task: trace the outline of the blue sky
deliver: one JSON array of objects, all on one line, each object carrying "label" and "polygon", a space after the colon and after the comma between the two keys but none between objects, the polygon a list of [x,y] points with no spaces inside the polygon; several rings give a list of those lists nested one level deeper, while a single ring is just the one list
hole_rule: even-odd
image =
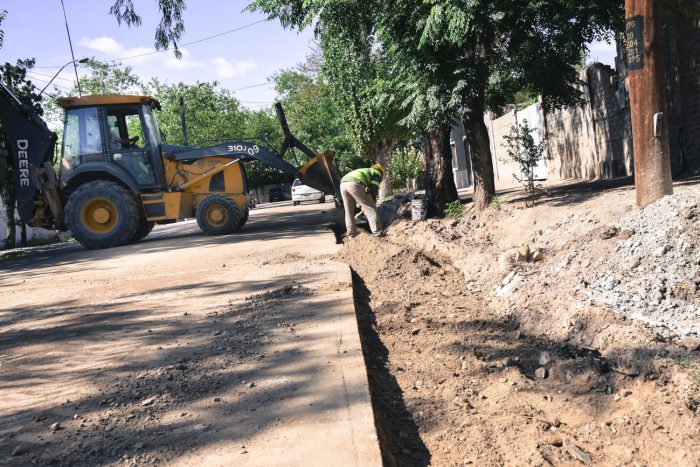
[{"label": "blue sky", "polygon": [[[278,70],[292,67],[305,60],[313,45],[313,34],[311,30],[301,32],[285,30],[275,21],[254,24],[247,28],[195,44],[182,46],[183,58],[178,60],[168,51],[122,60],[122,64],[132,66],[135,73],[144,80],[156,77],[163,81],[193,83],[197,81],[219,81],[222,87],[232,90],[244,106],[255,109],[270,105],[276,97],[271,85],[259,86]],[[0,0],[0,8],[9,11],[3,26],[5,33],[4,45],[0,52],[0,61],[13,62],[20,58],[37,58],[37,67],[31,76],[37,86],[42,88],[60,67],[71,59],[60,0]],[[113,0],[64,0],[76,58],[91,57],[106,61],[154,52],[154,31],[160,19],[156,0],[134,0],[135,5],[143,20],[141,27],[132,28],[118,25],[116,19],[107,14]],[[186,31],[180,43],[195,41],[263,20],[263,16],[243,11],[249,0],[189,0],[184,15]],[[614,47],[600,42],[591,45],[588,61],[596,60],[614,66]],[[57,86],[71,87],[74,80],[73,68],[68,66],[54,82]]]},{"label": "blue sky", "polygon": [[[145,80],[155,77],[170,82],[219,81],[222,87],[233,90],[244,106],[256,109],[270,104],[276,95],[271,85],[255,86],[263,83],[278,70],[292,67],[305,60],[313,45],[313,34],[310,29],[301,33],[283,29],[277,21],[258,23],[244,29],[182,48],[183,58],[178,60],[168,51],[135,58],[121,60],[122,64],[132,66],[136,74]],[[21,58],[36,58],[37,62],[32,77],[37,86],[43,87],[60,67],[71,59],[60,0],[0,0],[0,8],[9,12],[2,26],[5,32],[4,44],[0,52],[0,61],[14,62]],[[154,52],[154,31],[160,19],[156,0],[134,0],[137,11],[142,17],[142,25],[136,28],[118,25],[116,19],[108,14],[112,0],[64,0],[72,40],[76,58],[93,57],[106,61]],[[184,15],[186,31],[180,43],[195,41],[262,20],[263,16],[242,11],[249,2],[244,0],[189,0]],[[73,68],[69,65],[54,82],[58,86],[71,87],[74,80]]]}]

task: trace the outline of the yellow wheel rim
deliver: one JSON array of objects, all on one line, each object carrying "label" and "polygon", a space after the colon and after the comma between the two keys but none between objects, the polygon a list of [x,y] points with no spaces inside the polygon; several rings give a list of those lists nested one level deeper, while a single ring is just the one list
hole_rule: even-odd
[{"label": "yellow wheel rim", "polygon": [[228,213],[227,209],[223,205],[215,204],[208,207],[205,213],[205,217],[209,225],[215,227],[219,227],[223,226],[227,223],[228,219]]},{"label": "yellow wheel rim", "polygon": [[119,218],[118,211],[115,205],[107,199],[101,198],[93,198],[84,205],[81,210],[81,221],[86,228],[93,233],[98,234],[105,234],[111,231],[117,223]]}]

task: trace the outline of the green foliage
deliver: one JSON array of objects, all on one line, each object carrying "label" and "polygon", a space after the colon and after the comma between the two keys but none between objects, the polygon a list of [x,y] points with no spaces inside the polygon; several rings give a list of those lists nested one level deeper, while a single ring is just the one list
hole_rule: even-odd
[{"label": "green foliage", "polygon": [[497,196],[492,196],[490,200],[489,205],[492,209],[499,211],[502,209],[502,203],[499,197]]},{"label": "green foliage", "polygon": [[404,112],[402,108],[403,92],[393,72],[393,68],[384,48],[374,33],[375,6],[373,1],[355,2],[316,0],[305,1],[295,0],[256,0],[247,9],[266,13],[270,19],[279,19],[283,25],[304,29],[317,19],[316,32],[321,48],[323,59],[321,78],[326,81],[331,96],[340,113],[346,134],[357,151],[366,153],[373,158],[379,146],[388,147],[385,140],[396,141],[406,132],[400,122]]},{"label": "green foliage", "polygon": [[510,134],[504,137],[505,141],[504,146],[506,147],[509,158],[518,164],[520,170],[520,174],[514,174],[514,178],[523,185],[528,195],[528,199],[525,205],[533,205],[535,198],[538,193],[538,187],[535,182],[534,175],[534,170],[543,158],[545,147],[545,142],[536,143],[532,135],[534,129],[529,126],[527,120],[523,120],[521,125],[513,127]]},{"label": "green foliage", "polygon": [[[255,142],[262,145],[271,151],[276,151],[280,148],[283,141],[283,133],[275,112],[271,110],[260,110],[253,112],[247,112],[243,134],[246,140]],[[262,162],[253,162],[246,165],[249,186],[254,188],[272,184],[278,184],[288,181],[288,176]]]},{"label": "green foliage", "polygon": [[446,204],[444,208],[445,215],[451,218],[455,219],[463,216],[464,212],[464,208],[459,199],[458,199]]},{"label": "green foliage", "polygon": [[423,168],[423,163],[418,151],[414,148],[401,147],[393,152],[390,159],[388,167],[388,171],[391,187],[396,190],[406,188],[410,180],[415,179]]},{"label": "green foliage", "polygon": [[[81,78],[80,84],[82,93],[86,95],[107,94],[142,94],[143,85],[139,77],[134,74],[132,67],[128,66],[123,67],[121,63],[116,63],[102,62],[93,58],[88,61],[84,66],[88,74]],[[73,95],[77,95],[76,91]]]},{"label": "green foliage", "polygon": [[[293,69],[280,71],[272,77],[278,95],[278,99],[283,105],[292,133],[312,150],[320,152],[331,149],[336,152],[335,163],[339,171],[343,173],[359,167],[367,166],[372,161],[354,149],[351,136],[348,132],[343,110],[339,107],[327,78],[321,71],[324,66],[324,56],[315,51],[308,57],[306,62]],[[296,152],[300,164],[307,160],[304,154]],[[278,128],[279,124],[275,119],[275,123]],[[295,159],[289,161],[296,164]]]},{"label": "green foliage", "polygon": [[[321,152],[330,149],[335,150],[339,159],[345,158],[353,152],[352,144],[345,130],[342,113],[332,96],[331,90],[326,80],[321,75],[301,66],[294,69],[280,71],[272,77],[278,95],[278,99],[282,104],[292,132],[297,138],[314,151]],[[306,160],[306,156],[302,153],[296,154],[302,164]]]},{"label": "green foliage", "polygon": [[146,85],[146,92],[160,101],[162,109],[158,116],[159,125],[166,141],[170,144],[183,145],[183,139],[180,112],[180,97],[184,97],[186,119],[188,134],[188,146],[206,146],[220,143],[226,140],[240,139],[244,133],[246,116],[238,101],[229,90],[219,89],[217,82],[198,82],[192,85],[182,83],[172,84],[162,82],[154,78]]},{"label": "green foliage", "polygon": [[[0,10],[0,24],[1,26],[4,20],[5,20],[7,15],[7,11],[5,10]],[[0,47],[1,49],[3,45],[4,35],[4,31],[0,29]]]},{"label": "green foliage", "polygon": [[[155,45],[158,50],[172,48],[176,57],[181,59],[181,53],[176,42],[181,38],[184,31],[184,24],[182,16],[186,6],[185,0],[159,0],[158,3],[161,14],[161,21],[156,29],[155,36]],[[108,13],[115,16],[119,25],[123,22],[129,26],[141,26],[141,17],[137,14],[133,5],[133,0],[115,0]]]}]

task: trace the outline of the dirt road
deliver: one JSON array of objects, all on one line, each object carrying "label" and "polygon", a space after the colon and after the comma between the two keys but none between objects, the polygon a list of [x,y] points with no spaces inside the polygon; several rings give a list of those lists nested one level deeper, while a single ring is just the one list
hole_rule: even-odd
[{"label": "dirt road", "polygon": [[331,260],[338,248],[330,231],[320,227],[332,205],[262,207],[253,211],[248,225],[239,234],[223,237],[205,237],[193,222],[159,227],[146,240],[134,245],[92,252],[74,244],[0,262],[0,461],[13,465],[39,464],[298,465],[314,462],[329,465],[377,465],[380,461],[352,301],[350,272],[347,266]]}]

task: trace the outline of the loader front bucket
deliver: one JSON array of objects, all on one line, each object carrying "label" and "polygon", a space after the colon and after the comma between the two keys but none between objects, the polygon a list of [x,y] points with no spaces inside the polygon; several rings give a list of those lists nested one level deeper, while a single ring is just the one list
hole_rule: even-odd
[{"label": "loader front bucket", "polygon": [[339,182],[330,164],[330,160],[336,153],[332,151],[328,151],[315,156],[311,159],[299,169],[298,174],[299,178],[303,184],[319,190],[328,195],[338,196],[338,192]]}]

